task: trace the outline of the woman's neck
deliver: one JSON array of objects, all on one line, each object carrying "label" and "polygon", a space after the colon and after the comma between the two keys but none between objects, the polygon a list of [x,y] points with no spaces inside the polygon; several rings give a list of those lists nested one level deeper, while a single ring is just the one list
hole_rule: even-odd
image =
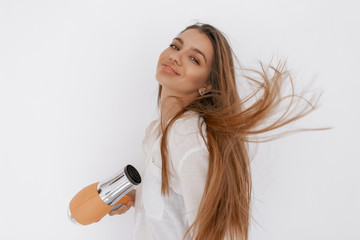
[{"label": "woman's neck", "polygon": [[161,120],[162,129],[164,129],[167,124],[181,109],[180,103],[174,98],[169,98],[165,101],[161,100],[160,104],[160,108]]},{"label": "woman's neck", "polygon": [[[167,89],[163,88],[161,93],[160,104],[160,111],[162,122],[161,120],[162,129],[164,129],[168,122],[179,112],[186,106],[189,104],[196,98],[197,92],[192,93],[185,96],[181,96],[181,97],[177,94],[172,93]],[[181,102],[176,98],[170,96],[176,96],[180,97]]]}]

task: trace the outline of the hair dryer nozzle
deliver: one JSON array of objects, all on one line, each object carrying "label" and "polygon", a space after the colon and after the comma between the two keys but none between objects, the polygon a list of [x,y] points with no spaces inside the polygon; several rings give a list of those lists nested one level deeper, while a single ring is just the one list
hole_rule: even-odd
[{"label": "hair dryer nozzle", "polygon": [[127,177],[132,184],[137,185],[141,183],[141,179],[140,175],[136,169],[131,165],[127,165],[124,169],[124,171]]}]

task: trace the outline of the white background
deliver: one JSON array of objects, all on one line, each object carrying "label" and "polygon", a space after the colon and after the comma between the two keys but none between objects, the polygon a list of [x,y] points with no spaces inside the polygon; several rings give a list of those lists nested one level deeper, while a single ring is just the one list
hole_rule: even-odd
[{"label": "white background", "polygon": [[303,127],[335,127],[331,131],[301,133],[260,145],[258,153],[253,161],[254,200],[252,213],[257,223],[252,223],[250,234],[251,240],[360,239],[359,140],[360,107],[359,34],[360,18],[358,14],[359,5],[357,1],[304,0],[190,1],[96,1],[92,0],[52,1],[12,1],[0,0],[0,178],[1,182],[0,219],[0,239],[131,239],[134,225],[133,209],[121,216],[107,216],[98,223],[87,226],[76,226],[67,219],[66,210],[70,200],[79,190],[116,172],[128,163],[138,166],[143,157],[141,143],[146,127],[156,115],[157,83],[155,79],[155,70],[159,54],[180,31],[197,20],[212,24],[227,35],[235,53],[244,66],[259,69],[258,59],[267,64],[273,55],[278,59],[286,59],[288,69],[292,71],[296,84],[300,87],[312,82],[314,91],[323,91],[318,110],[296,124]]}]

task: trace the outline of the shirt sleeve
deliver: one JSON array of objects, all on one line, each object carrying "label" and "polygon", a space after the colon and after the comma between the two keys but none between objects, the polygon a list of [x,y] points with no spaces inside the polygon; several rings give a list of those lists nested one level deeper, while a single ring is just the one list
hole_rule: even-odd
[{"label": "shirt sleeve", "polygon": [[208,169],[209,156],[208,151],[200,146],[192,149],[185,153],[177,173],[184,201],[189,226],[193,223],[196,217],[205,187]]},{"label": "shirt sleeve", "polygon": [[[169,131],[169,149],[175,177],[180,187],[186,210],[186,215],[190,227],[195,220],[205,187],[207,176],[209,161],[209,154],[205,143],[200,133],[200,130],[198,126],[198,118],[193,117],[181,120],[174,123],[174,129]],[[202,130],[206,141],[205,129],[203,125]]]}]

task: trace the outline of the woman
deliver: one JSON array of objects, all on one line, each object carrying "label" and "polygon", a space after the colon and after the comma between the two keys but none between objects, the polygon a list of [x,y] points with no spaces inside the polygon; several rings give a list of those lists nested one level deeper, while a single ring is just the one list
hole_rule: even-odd
[{"label": "woman", "polygon": [[[290,116],[289,111],[295,102],[290,102],[284,114],[267,126],[260,128],[275,112],[284,98],[280,94],[281,85],[288,76],[281,66],[274,68],[275,74],[270,79],[265,72],[255,72],[261,75],[263,82],[247,77],[259,85],[258,91],[244,99],[240,99],[237,91],[233,53],[228,42],[222,33],[212,25],[197,23],[184,29],[160,55],[157,67],[156,78],[159,83],[158,105],[160,110],[160,118],[150,123],[143,144],[147,162],[142,174],[143,182],[136,190],[135,221],[135,239],[208,239],[248,239],[251,192],[250,160],[248,154],[248,144],[251,136],[278,128],[305,115],[314,109],[310,102],[299,112]],[[131,202],[109,215],[122,214],[135,204]],[[245,108],[244,104],[255,97],[258,99],[249,107]],[[134,190],[129,196],[135,197]],[[291,101],[295,95],[291,94]]]}]

